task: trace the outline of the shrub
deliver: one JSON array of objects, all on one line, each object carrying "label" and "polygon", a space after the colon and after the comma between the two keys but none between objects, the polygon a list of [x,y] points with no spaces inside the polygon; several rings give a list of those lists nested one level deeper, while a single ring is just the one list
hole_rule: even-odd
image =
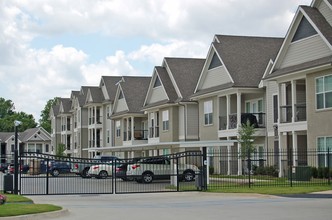
[{"label": "shrub", "polygon": [[267,175],[269,176],[278,177],[278,171],[275,166],[271,166],[265,167],[261,166],[253,165],[253,174],[256,175]]},{"label": "shrub", "polygon": [[1,195],[0,193],[0,205],[2,205],[6,202],[6,198],[7,199],[5,195]]},{"label": "shrub", "polygon": [[311,167],[311,171],[312,175],[313,178],[317,178],[318,176],[318,169],[315,167]]},{"label": "shrub", "polygon": [[209,167],[209,174],[214,174],[214,167],[210,166]]}]

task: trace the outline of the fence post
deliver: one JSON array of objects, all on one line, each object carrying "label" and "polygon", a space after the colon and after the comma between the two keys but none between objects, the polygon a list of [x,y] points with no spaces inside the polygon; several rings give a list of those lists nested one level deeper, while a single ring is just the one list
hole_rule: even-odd
[{"label": "fence post", "polygon": [[179,165],[178,156],[176,156],[176,180],[177,192],[181,191],[180,190],[179,183]]},{"label": "fence post", "polygon": [[247,159],[248,173],[248,182],[249,180],[248,184],[250,189],[251,187],[251,164],[250,153],[250,149],[248,146],[247,153]]},{"label": "fence post", "polygon": [[208,173],[207,166],[207,147],[203,147],[203,172],[202,174],[203,184],[202,188],[205,192],[207,189],[207,171]]},{"label": "fence post", "polygon": [[[47,158],[46,161],[46,195],[50,194],[49,193],[49,166],[48,168],[49,164],[49,158]],[[41,168],[41,163],[40,166]],[[45,164],[45,161],[44,162]]]},{"label": "fence post", "polygon": [[331,177],[330,162],[330,150],[328,147],[327,157],[328,171],[328,185],[332,184],[331,183]]}]

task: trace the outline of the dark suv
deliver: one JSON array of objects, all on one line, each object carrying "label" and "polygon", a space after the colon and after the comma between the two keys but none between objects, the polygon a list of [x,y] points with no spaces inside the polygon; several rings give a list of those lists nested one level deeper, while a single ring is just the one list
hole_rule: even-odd
[{"label": "dark suv", "polygon": [[55,177],[58,176],[63,173],[70,173],[71,168],[71,164],[69,162],[51,161],[48,164],[48,171],[51,175]]}]

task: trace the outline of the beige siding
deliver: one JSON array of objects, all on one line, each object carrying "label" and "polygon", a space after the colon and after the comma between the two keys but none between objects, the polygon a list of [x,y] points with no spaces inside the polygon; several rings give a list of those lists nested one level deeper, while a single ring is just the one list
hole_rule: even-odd
[{"label": "beige siding", "polygon": [[224,66],[217,68],[208,71],[205,78],[201,89],[211,88],[212,87],[224,84],[231,82],[229,75],[228,75]]},{"label": "beige siding", "polygon": [[151,92],[151,96],[149,100],[148,99],[148,104],[154,103],[160,101],[168,99],[166,94],[163,88],[163,87],[159,86],[161,87],[153,88]]},{"label": "beige siding", "polygon": [[316,148],[317,137],[324,136],[332,136],[332,109],[322,110],[316,110],[316,106],[315,83],[315,78],[321,76],[328,75],[332,74],[332,69],[330,70],[321,72],[313,74],[307,75],[307,111],[308,119],[307,117],[308,127],[308,149]]},{"label": "beige siding", "polygon": [[[200,127],[199,132],[200,136],[200,140],[218,140],[218,122],[217,103],[217,98],[216,96],[208,99],[203,99],[199,101],[199,125]],[[204,125],[204,101],[208,101],[209,100],[213,100],[213,124],[211,125]]]},{"label": "beige siding", "polygon": [[[172,107],[170,108],[160,109],[160,115],[159,119],[160,119],[159,125],[160,131],[160,142],[171,142],[178,141],[179,139],[179,114],[178,107]],[[169,110],[169,130],[165,131],[163,129],[162,116],[162,112],[166,110]]]},{"label": "beige siding", "polygon": [[119,99],[117,103],[117,104],[115,112],[119,112],[123,111],[128,110],[127,103],[126,105],[125,99]]},{"label": "beige siding", "polygon": [[268,83],[267,81],[266,94],[266,106],[265,104],[266,110],[266,122],[267,122],[266,126],[267,132],[272,132],[274,131],[273,127],[274,123],[273,113],[274,115],[273,97],[273,96],[278,94],[278,86],[276,82],[274,81],[269,81]]},{"label": "beige siding", "polygon": [[325,18],[330,25],[332,26],[332,11],[324,1],[322,1],[318,8],[318,9]]},{"label": "beige siding", "polygon": [[199,123],[198,118],[198,105],[188,105],[187,110],[187,135],[186,139],[189,140],[197,140],[198,138]]},{"label": "beige siding", "polygon": [[185,110],[184,106],[179,106],[179,113],[178,111],[179,115],[179,140],[184,140],[185,138],[185,128],[184,123],[185,125],[184,119],[185,121],[184,116],[185,118],[184,113],[184,108]]},{"label": "beige siding", "polygon": [[326,44],[321,38],[319,35],[315,35],[315,36],[292,43],[289,47],[286,55],[281,66],[281,68],[291,66],[313,60],[328,56],[328,55],[332,55],[331,51]]}]

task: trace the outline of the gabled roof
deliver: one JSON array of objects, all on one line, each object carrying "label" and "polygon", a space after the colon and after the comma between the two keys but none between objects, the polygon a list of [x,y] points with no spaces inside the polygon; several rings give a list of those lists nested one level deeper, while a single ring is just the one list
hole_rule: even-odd
[{"label": "gabled roof", "polygon": [[189,58],[165,58],[164,61],[167,66],[170,70],[170,74],[174,79],[173,85],[177,91],[178,89],[180,93],[178,98],[182,101],[186,101],[190,99],[188,98],[193,94],[200,74],[204,65],[205,59]]},{"label": "gabled roof", "polygon": [[[87,94],[86,100],[85,104],[92,103],[101,103],[105,100],[104,96],[100,87],[89,87]],[[90,100],[91,97],[91,102]]]},{"label": "gabled roof", "polygon": [[221,58],[229,73],[234,81],[234,87],[258,87],[259,84],[263,76],[265,70],[270,60],[274,60],[275,59],[283,41],[283,38],[263,37],[241,36],[217,35],[216,36],[220,43],[213,42],[213,46]]},{"label": "gabled roof", "polygon": [[63,113],[70,113],[71,106],[71,102],[70,98],[59,98],[60,104],[60,108],[59,112],[60,114]]},{"label": "gabled roof", "polygon": [[178,97],[177,92],[176,92],[171,80],[167,71],[165,67],[157,66],[155,68],[155,74],[157,74],[156,78],[158,76],[165,90],[168,97],[168,101],[174,102]]},{"label": "gabled roof", "polygon": [[51,139],[50,135],[46,130],[41,127],[36,127],[38,128],[32,128],[28,129],[21,133],[20,134],[20,139],[22,142],[26,142],[30,140],[32,137],[36,136],[45,141],[50,141]]},{"label": "gabled roof", "polygon": [[[126,103],[128,107],[128,111],[114,113],[112,116],[120,115],[124,113],[142,113],[141,109],[143,105],[146,94],[151,78],[152,77],[145,77],[141,76],[137,77],[133,76],[123,76],[122,78],[123,80],[119,82],[118,86],[118,90],[121,90],[124,97],[126,101]],[[115,103],[118,101],[117,96],[115,99]]]},{"label": "gabled roof", "polygon": [[332,14],[332,1],[318,1],[314,0],[310,6],[299,6],[287,33],[285,39],[274,64],[272,70],[271,68],[270,74],[265,77],[265,79],[268,79],[292,73],[294,73],[312,68],[320,68],[326,66],[331,65],[332,58],[331,53],[321,53],[321,56],[317,56],[312,58],[312,60],[308,59],[302,61],[302,63],[295,63],[291,66],[281,67],[281,64],[285,58],[289,47],[290,47],[293,36],[300,27],[300,21],[304,18],[309,22],[312,28],[316,31],[318,35],[325,43],[327,47],[332,52],[332,27],[325,18],[320,11],[316,8],[323,2],[329,5],[330,10],[330,14]]},{"label": "gabled roof", "polygon": [[102,76],[101,82],[102,81],[103,81],[107,91],[109,97],[111,102],[113,103],[114,101],[117,88],[116,82],[117,84],[121,79],[123,77],[119,76]]},{"label": "gabled roof", "polygon": [[58,104],[54,104],[54,106],[53,104],[51,108],[50,115],[52,112],[54,117],[55,115],[55,117],[60,114],[59,113],[60,105]]},{"label": "gabled roof", "polygon": [[1,139],[0,144],[2,142],[6,142],[12,135],[13,137],[13,132],[0,132],[0,141]]}]

